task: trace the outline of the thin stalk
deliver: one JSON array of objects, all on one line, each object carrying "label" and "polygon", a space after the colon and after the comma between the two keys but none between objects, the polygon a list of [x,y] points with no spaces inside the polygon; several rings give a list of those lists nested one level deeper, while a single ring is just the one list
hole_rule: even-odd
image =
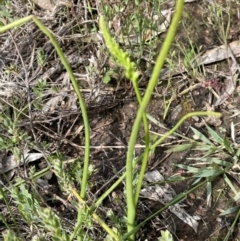
[{"label": "thin stalk", "polygon": [[43,33],[48,36],[51,42],[55,48],[62,62],[68,73],[72,83],[74,90],[78,96],[79,102],[81,109],[84,123],[85,133],[85,148],[84,163],[83,174],[80,197],[84,199],[86,194],[86,190],[88,175],[89,160],[90,146],[90,130],[88,117],[84,99],[83,98],[76,80],[71,68],[66,58],[56,40],[54,37],[46,27],[42,24],[40,20],[39,20],[34,16],[33,15],[33,20]]},{"label": "thin stalk", "polygon": [[[138,200],[142,185],[143,180],[147,165],[148,161],[149,154],[149,150],[150,146],[149,147],[150,142],[149,137],[149,129],[147,116],[145,112],[143,114],[143,119],[145,135],[145,146],[141,168],[139,175],[137,184],[135,194],[128,198],[133,199],[134,199],[135,206],[136,205],[137,205]],[[133,85],[138,101],[140,105],[142,101],[141,95],[139,90],[137,81],[133,81]]]},{"label": "thin stalk", "polygon": [[[62,62],[68,73],[72,83],[75,93],[77,94],[82,113],[83,120],[85,129],[85,147],[84,160],[83,175],[82,179],[80,195],[82,199],[85,199],[86,193],[87,184],[88,176],[89,161],[90,151],[90,130],[88,117],[84,99],[83,98],[79,89],[79,87],[76,80],[71,68],[66,58],[56,40],[52,34],[50,32],[37,18],[33,16],[33,19],[37,26],[41,29],[44,34],[48,36],[51,42],[55,48]],[[78,216],[77,226],[78,225],[82,223],[82,217],[79,211]]]},{"label": "thin stalk", "polygon": [[33,16],[31,15],[29,16],[28,16],[13,22],[8,24],[4,26],[1,26],[0,29],[0,33],[4,33],[6,31],[19,26],[27,22],[31,21]]},{"label": "thin stalk", "polygon": [[181,124],[189,118],[193,117],[194,116],[210,116],[208,115],[220,117],[221,115],[221,113],[209,111],[205,112],[192,112],[187,114],[180,119],[174,127],[167,132],[158,140],[151,146],[151,149],[153,149],[155,148],[162,143],[165,139],[171,135],[179,128]]},{"label": "thin stalk", "polygon": [[[157,83],[158,77],[160,72],[162,68],[166,57],[174,38],[179,22],[183,8],[184,4],[184,0],[178,0],[177,3],[175,12],[168,32],[159,55],[157,59],[156,64],[154,67],[152,74],[143,99],[141,103],[135,120],[133,126],[129,142],[129,146],[127,154],[126,165],[126,174],[127,172],[126,179],[127,207],[127,211],[128,233],[133,229],[135,224],[136,210],[136,206],[134,202],[131,198],[133,194],[132,177],[132,164],[134,148],[136,142],[139,129],[142,117],[150,100],[153,91]],[[134,235],[130,237],[130,240],[135,240]]]}]

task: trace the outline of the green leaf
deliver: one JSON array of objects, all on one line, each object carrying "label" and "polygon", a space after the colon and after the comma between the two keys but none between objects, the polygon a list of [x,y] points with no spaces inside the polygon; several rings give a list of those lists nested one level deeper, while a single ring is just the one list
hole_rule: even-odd
[{"label": "green leaf", "polygon": [[239,148],[236,153],[236,156],[239,157],[240,155],[240,148]]},{"label": "green leaf", "polygon": [[240,192],[234,197],[234,201],[237,202],[240,198]]},{"label": "green leaf", "polygon": [[178,168],[184,169],[191,173],[195,173],[199,172],[199,169],[194,167],[189,166],[182,164],[175,164],[175,166],[180,167]]},{"label": "green leaf", "polygon": [[158,121],[153,117],[151,115],[147,114],[147,116],[148,120],[152,122],[159,127],[166,129],[166,128],[163,124]]},{"label": "green leaf", "polygon": [[222,174],[222,170],[220,169],[203,169],[199,171],[200,172],[196,174],[195,177],[213,177],[218,176],[221,172]]},{"label": "green leaf", "polygon": [[105,75],[103,79],[103,83],[107,84],[111,81],[111,77],[109,75]]},{"label": "green leaf", "polygon": [[234,213],[234,212],[238,211],[240,206],[234,206],[236,207],[232,207],[226,210],[219,215],[222,216]]},{"label": "green leaf", "polygon": [[[204,151],[208,151],[214,148],[211,147],[213,146],[203,145],[198,145],[193,149],[195,150]],[[217,149],[216,147],[215,149]]]},{"label": "green leaf", "polygon": [[110,70],[106,72],[103,78],[103,83],[107,84],[111,81],[111,77],[114,73],[114,71],[112,70]]},{"label": "green leaf", "polygon": [[201,158],[200,157],[200,161],[207,163],[205,164],[210,164],[214,163],[220,166],[229,167],[231,167],[233,164],[230,162],[222,160],[218,158],[213,157],[209,156],[211,157]]},{"label": "green leaf", "polygon": [[234,154],[234,150],[231,144],[227,138],[226,135],[223,140],[223,144],[226,149],[229,153],[233,155]]},{"label": "green leaf", "polygon": [[202,180],[201,176],[200,178],[197,178],[192,184],[192,186],[197,184],[198,183]]},{"label": "green leaf", "polygon": [[223,166],[228,167],[232,166],[232,163],[222,160],[221,160],[217,158],[211,158],[211,162],[212,162],[219,165]]},{"label": "green leaf", "polygon": [[232,183],[226,174],[223,175],[224,180],[228,185],[234,193],[236,196],[238,193],[238,191],[237,191]]},{"label": "green leaf", "polygon": [[171,177],[164,179],[168,182],[178,182],[182,181],[187,180],[190,178],[188,177],[178,176],[175,176]]},{"label": "green leaf", "polygon": [[223,138],[219,136],[217,132],[216,132],[211,128],[207,125],[206,126],[206,127],[208,131],[215,141],[219,143],[221,145],[223,145],[224,144],[223,139]]},{"label": "green leaf", "polygon": [[7,11],[2,10],[1,12],[0,10],[0,16],[3,16],[9,19],[10,18],[12,17],[10,13]]},{"label": "green leaf", "polygon": [[166,151],[167,153],[174,152],[179,152],[184,151],[190,149],[197,144],[193,143],[188,143],[190,144],[177,145],[171,148]]},{"label": "green leaf", "polygon": [[165,231],[161,231],[161,237],[157,240],[160,241],[174,241],[174,240],[171,233],[167,230]]},{"label": "green leaf", "polygon": [[199,139],[205,143],[212,145],[214,144],[200,132],[196,129],[192,127],[191,128],[194,133]]}]

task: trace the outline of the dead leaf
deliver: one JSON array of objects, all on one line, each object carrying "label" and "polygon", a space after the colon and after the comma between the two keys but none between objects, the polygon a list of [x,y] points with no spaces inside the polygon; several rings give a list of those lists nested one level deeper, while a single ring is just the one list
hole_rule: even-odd
[{"label": "dead leaf", "polygon": [[[152,199],[156,201],[158,201],[165,205],[168,203],[177,195],[174,189],[172,189],[170,185],[166,184],[164,185],[166,186],[161,186],[156,184],[155,186],[149,186],[141,190],[141,195],[142,195],[146,198]],[[176,204],[174,205],[169,207],[169,210],[174,214],[180,219],[191,227],[192,227],[195,232],[197,233],[198,226],[199,224],[196,220],[196,218],[189,215],[180,205],[181,204]],[[145,179],[149,182],[158,182],[164,180],[164,178],[156,169],[155,171],[146,173],[145,175]]]},{"label": "dead leaf", "polygon": [[[213,63],[218,62],[230,57],[230,53],[227,50],[225,45],[222,45],[207,51],[201,56],[196,59],[195,62],[197,66],[202,65],[210,64]],[[239,57],[240,55],[240,41],[235,41],[231,43],[230,42],[229,46],[231,49],[234,55],[234,56]]]},{"label": "dead leaf", "polygon": [[9,172],[9,171],[14,169],[19,166],[24,164],[24,162],[26,163],[35,161],[41,159],[43,155],[40,153],[31,153],[25,152],[22,157],[20,161],[17,161],[14,156],[14,155],[7,156],[7,155],[3,157],[1,161],[0,162],[0,173],[4,173]]}]

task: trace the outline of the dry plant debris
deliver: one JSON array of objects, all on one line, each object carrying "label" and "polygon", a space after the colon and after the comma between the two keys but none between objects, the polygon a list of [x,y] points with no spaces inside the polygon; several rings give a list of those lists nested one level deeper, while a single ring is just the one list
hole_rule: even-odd
[{"label": "dry plant debris", "polygon": [[[0,173],[2,185],[16,184],[19,177],[29,180],[31,167],[43,171],[47,164],[44,156],[59,153],[64,157],[64,167],[78,185],[81,171],[84,141],[83,123],[79,106],[68,76],[50,42],[33,23],[28,23],[20,28],[1,35],[0,44],[1,59],[0,64],[0,106],[2,114],[9,117],[8,129],[1,125],[1,139],[16,139],[15,134],[27,133],[19,142],[1,149]],[[99,1],[62,1],[56,3],[35,0],[37,7],[19,0],[11,3],[11,15],[20,18],[33,13],[48,27],[57,39],[78,80],[80,89],[83,94],[87,107],[91,129],[91,165],[95,171],[89,181],[89,200],[96,199],[119,174],[124,166],[127,147],[132,125],[137,111],[137,102],[130,84],[115,61],[111,59],[105,47],[97,22],[100,14],[106,14]],[[188,120],[177,134],[191,138],[190,126],[195,126],[206,135],[205,124],[217,129],[225,129],[225,135],[229,137],[230,122],[234,123],[236,130],[236,139],[240,136],[239,125],[239,63],[240,51],[238,2],[233,2],[229,35],[225,40],[227,44],[223,44],[217,25],[211,17],[213,13],[210,7],[214,7],[217,2],[224,8],[229,1],[196,1],[188,0],[186,4],[182,24],[176,37],[176,41],[159,78],[159,84],[155,89],[154,97],[148,108],[148,114],[162,125],[149,124],[153,140],[156,134],[161,135],[185,114],[193,110],[214,110],[214,108],[223,113],[222,119],[209,117],[200,120]],[[129,37],[124,30],[128,16],[140,13],[132,3],[125,4],[117,1],[101,1],[113,11],[119,6],[118,13],[106,17],[113,34],[124,49],[130,52],[132,59],[139,60],[138,66],[142,69],[139,85],[143,95],[157,55],[172,17],[174,1],[163,2],[160,11],[149,2],[143,1],[141,7],[148,22],[157,25],[152,28],[148,25],[138,36],[135,31],[138,18],[133,18]],[[219,210],[227,209],[230,194],[217,196],[213,194],[211,207],[207,206],[205,189],[201,189],[195,194],[184,201],[185,206],[178,204],[170,208],[165,217],[158,217],[143,227],[139,234],[139,240],[156,240],[159,236],[158,229],[170,228],[176,240],[205,240],[211,236],[216,240],[226,234],[231,218],[219,218]],[[70,233],[73,227],[72,220],[76,220],[76,213],[71,203],[72,197],[65,194],[60,188],[56,177],[52,171],[46,170],[44,177],[35,182],[29,181],[29,186],[40,196],[43,203],[61,215],[64,226]],[[171,176],[178,175],[180,171],[173,167],[176,163],[189,164],[188,158],[195,158],[203,153],[194,150],[165,154],[169,146],[184,141],[178,136],[174,136],[156,149],[149,162],[149,170],[166,168],[162,173],[165,179]],[[174,197],[192,184],[179,183],[175,184],[157,185],[149,191],[147,186],[142,191],[142,195],[147,197],[141,200],[138,221],[144,219],[160,205],[165,204],[173,197],[165,195],[169,190]],[[106,201],[98,212],[105,214],[107,209],[121,216],[125,215],[123,188],[119,187]],[[104,240],[105,236],[97,224],[95,229],[89,231],[94,240]],[[136,155],[140,154],[145,144],[141,131],[136,149]],[[239,183],[239,173],[236,166],[228,173]],[[10,124],[18,128],[22,132],[9,133]],[[224,183],[218,182],[215,190],[225,190]],[[5,24],[12,20],[1,16],[1,21]],[[17,163],[15,149],[22,154]],[[1,200],[1,209],[6,216],[6,208]],[[26,230],[31,232],[24,222],[18,221]],[[103,81],[106,74],[110,80],[107,85]],[[239,240],[237,229],[232,240]],[[226,23],[228,19],[225,12],[222,20]],[[196,213],[201,216],[202,220],[195,220]],[[16,204],[10,203],[12,209],[16,209]],[[86,2],[91,6],[92,11],[86,6]],[[2,224],[1,230],[7,228]],[[35,228],[32,233],[38,234]],[[30,240],[26,233],[26,240]]]}]

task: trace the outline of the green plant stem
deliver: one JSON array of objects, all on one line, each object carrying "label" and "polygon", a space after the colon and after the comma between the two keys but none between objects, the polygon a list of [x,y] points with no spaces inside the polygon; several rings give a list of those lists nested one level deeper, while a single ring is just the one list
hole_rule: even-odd
[{"label": "green plant stem", "polygon": [[[70,66],[60,47],[57,42],[53,35],[50,32],[36,17],[31,15],[4,26],[0,28],[0,33],[4,32],[12,28],[17,27],[29,21],[33,20],[43,33],[48,36],[51,42],[55,48],[62,62],[68,73],[72,83],[74,90],[76,93],[78,97],[79,102],[82,113],[85,131],[85,145],[84,164],[82,182],[80,195],[82,199],[84,199],[86,194],[86,190],[88,177],[89,159],[90,149],[90,130],[88,118],[84,100],[79,89],[77,82]],[[79,214],[77,218],[80,218]]]},{"label": "green plant stem", "polygon": [[32,17],[37,26],[41,29],[44,34],[48,36],[51,42],[55,48],[62,62],[68,73],[72,83],[74,90],[77,94],[82,113],[84,123],[85,133],[85,147],[84,164],[83,175],[80,196],[84,199],[86,194],[86,190],[88,175],[89,160],[90,148],[90,130],[88,118],[85,103],[74,75],[70,66],[60,47],[57,42],[53,35],[50,32],[34,15],[33,17]]},{"label": "green plant stem", "polygon": [[[50,32],[37,18],[33,16],[33,20],[42,31],[42,32],[48,36],[51,42],[54,46],[62,62],[68,73],[72,83],[74,90],[78,97],[79,102],[82,113],[83,120],[85,129],[85,147],[84,160],[83,175],[82,179],[80,195],[82,199],[85,199],[86,193],[87,184],[88,176],[89,161],[90,151],[90,130],[87,112],[84,100],[79,89],[79,87],[76,80],[71,68],[68,62],[61,49],[53,35]],[[80,225],[82,222],[82,218],[80,212],[78,214],[78,220],[77,225]]]},{"label": "green plant stem", "polygon": [[189,118],[193,117],[194,116],[211,116],[215,116],[220,117],[221,115],[221,113],[209,111],[205,111],[207,112],[192,112],[187,114],[180,119],[174,127],[167,132],[158,140],[151,146],[151,150],[153,147],[153,149],[155,148],[162,143],[165,139],[171,135],[179,128],[181,124]]},{"label": "green plant stem", "polygon": [[4,33],[6,31],[19,26],[27,22],[31,21],[33,16],[31,15],[29,16],[28,16],[13,22],[1,27],[0,28],[0,33]]},{"label": "green plant stem", "polygon": [[[143,118],[145,137],[145,147],[144,152],[143,159],[140,172],[139,175],[135,193],[134,196],[132,193],[132,197],[129,198],[134,199],[135,206],[137,204],[138,200],[142,185],[143,180],[147,165],[148,161],[149,153],[149,146],[150,142],[149,137],[149,129],[147,116],[145,112],[143,114]],[[138,100],[139,104],[141,104],[142,100],[140,92],[138,87],[138,83],[136,79],[135,81],[132,81],[135,92]]]},{"label": "green plant stem", "polygon": [[[131,197],[133,196],[132,164],[134,148],[136,142],[139,129],[142,117],[150,100],[153,91],[156,85],[158,78],[160,72],[163,66],[164,62],[173,40],[176,32],[181,15],[184,4],[184,0],[178,0],[177,3],[175,12],[168,32],[159,55],[157,59],[156,64],[154,67],[152,74],[143,99],[141,103],[135,120],[133,126],[129,142],[129,146],[127,154],[126,165],[126,181],[127,211],[128,233],[134,228],[136,212],[136,206],[134,202]],[[130,240],[134,240],[134,236],[130,236]]]}]

